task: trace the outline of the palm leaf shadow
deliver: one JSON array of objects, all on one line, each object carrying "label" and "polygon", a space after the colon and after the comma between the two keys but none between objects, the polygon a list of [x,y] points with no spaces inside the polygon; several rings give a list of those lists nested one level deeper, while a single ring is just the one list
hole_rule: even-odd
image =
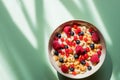
[{"label": "palm leaf shadow", "polygon": [[[37,50],[32,47],[26,38],[22,33],[17,27],[17,25],[15,25],[6,9],[4,5],[0,2],[0,7],[2,14],[0,14],[0,30],[1,40],[0,40],[3,45],[1,45],[2,49],[4,49],[4,54],[3,54],[6,58],[18,79],[19,80],[39,80],[37,79],[47,80],[49,79],[56,80],[56,78],[54,74],[53,74],[51,70],[48,66],[47,64],[46,66],[44,59],[45,59],[44,50],[45,50],[43,46],[44,46],[44,43],[41,43],[41,41],[44,42],[44,39],[43,34],[39,35],[38,33],[37,37],[38,35],[38,41],[39,49]],[[35,7],[41,7],[42,5],[42,3],[38,3],[40,4]],[[41,29],[45,29],[43,28],[37,28],[41,31],[40,34],[42,31]],[[39,34],[39,30],[38,29],[38,32]],[[39,16],[41,16],[40,14]],[[40,20],[42,20],[41,18]],[[39,26],[41,26],[40,24]],[[25,74],[26,72],[26,76]],[[47,74],[47,78],[46,76]],[[20,62],[22,63],[19,63]],[[22,69],[23,68],[25,69]],[[29,77],[31,78],[28,78]]]}]

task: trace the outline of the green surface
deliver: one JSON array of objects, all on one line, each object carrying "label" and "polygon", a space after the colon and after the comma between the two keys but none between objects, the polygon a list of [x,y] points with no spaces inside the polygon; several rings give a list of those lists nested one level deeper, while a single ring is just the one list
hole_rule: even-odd
[{"label": "green surface", "polygon": [[[78,19],[87,21],[97,26],[98,28],[102,33],[106,41],[107,51],[107,55],[103,66],[99,69],[100,70],[91,76],[82,80],[119,80],[120,78],[120,63],[119,61],[120,57],[119,48],[120,50],[120,45],[119,41],[120,41],[119,31],[120,27],[119,28],[120,22],[120,8],[119,10],[120,4],[120,0],[29,0],[29,2],[26,0],[0,0],[0,80],[71,80],[57,73],[51,65],[48,58],[48,44],[49,38],[51,34],[57,26],[66,21],[72,20],[74,19]],[[29,14],[32,9],[34,14]],[[35,15],[34,19],[30,17]]]}]

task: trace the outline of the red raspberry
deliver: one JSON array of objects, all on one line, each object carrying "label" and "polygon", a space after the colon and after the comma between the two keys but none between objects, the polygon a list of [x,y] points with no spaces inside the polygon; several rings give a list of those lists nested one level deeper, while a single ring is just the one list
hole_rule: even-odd
[{"label": "red raspberry", "polygon": [[65,65],[61,65],[61,68],[62,72],[67,73],[68,71],[68,67]]},{"label": "red raspberry", "polygon": [[64,31],[67,35],[69,37],[70,36],[71,28],[70,26],[66,26],[65,28],[64,26]]},{"label": "red raspberry", "polygon": [[82,46],[76,46],[76,50],[75,48],[77,54],[80,54],[81,52],[81,50]]},{"label": "red raspberry", "polygon": [[61,46],[59,42],[57,41],[59,40],[54,40],[52,45],[55,50],[57,50],[61,48]]},{"label": "red raspberry", "polygon": [[99,59],[98,54],[94,54],[91,58],[90,61],[94,64],[99,63],[100,60]]},{"label": "red raspberry", "polygon": [[97,32],[93,32],[95,33],[92,33],[92,38],[93,42],[98,43],[100,41],[99,34],[98,36]]}]

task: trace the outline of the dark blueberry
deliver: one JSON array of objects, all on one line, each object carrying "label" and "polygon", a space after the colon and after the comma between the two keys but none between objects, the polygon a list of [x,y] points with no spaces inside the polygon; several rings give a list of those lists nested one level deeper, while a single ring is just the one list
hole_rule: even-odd
[{"label": "dark blueberry", "polygon": [[57,56],[59,55],[58,51],[54,51],[54,55],[58,55]]},{"label": "dark blueberry", "polygon": [[94,44],[91,43],[90,46],[91,49],[94,49]]},{"label": "dark blueberry", "polygon": [[61,38],[61,34],[59,33],[58,32],[56,36],[59,38]]},{"label": "dark blueberry", "polygon": [[84,34],[84,32],[82,31],[78,33],[79,36],[83,36]]},{"label": "dark blueberry", "polygon": [[81,63],[83,65],[87,64],[86,63],[85,60],[82,60]]},{"label": "dark blueberry", "polygon": [[60,57],[59,62],[63,63],[64,61],[62,57],[61,59]]},{"label": "dark blueberry", "polygon": [[90,66],[87,67],[89,71],[90,70],[93,68]]},{"label": "dark blueberry", "polygon": [[63,47],[66,49],[68,49],[68,46],[66,45]]},{"label": "dark blueberry", "polygon": [[74,58],[77,59],[80,57],[76,54],[74,54]]},{"label": "dark blueberry", "polygon": [[70,67],[70,71],[74,71],[74,68],[72,67]]},{"label": "dark blueberry", "polygon": [[80,44],[80,40],[76,40],[76,44]]},{"label": "dark blueberry", "polygon": [[70,33],[71,36],[74,36],[74,32],[72,30]]}]

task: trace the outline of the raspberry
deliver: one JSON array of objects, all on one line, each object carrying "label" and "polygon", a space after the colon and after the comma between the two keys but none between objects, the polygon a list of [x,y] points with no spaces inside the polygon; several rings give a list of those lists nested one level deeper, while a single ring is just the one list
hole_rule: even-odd
[{"label": "raspberry", "polygon": [[81,52],[81,50],[82,46],[76,46],[76,50],[75,48],[77,54],[80,54]]},{"label": "raspberry", "polygon": [[99,63],[100,60],[99,59],[98,54],[94,54],[91,58],[90,61],[94,64]]},{"label": "raspberry", "polygon": [[57,50],[61,48],[61,46],[59,42],[57,41],[59,40],[54,40],[52,45],[55,50]]},{"label": "raspberry", "polygon": [[95,33],[92,33],[92,38],[93,42],[98,43],[100,41],[99,34],[98,36],[97,32],[93,32]]},{"label": "raspberry", "polygon": [[64,26],[64,31],[67,35],[69,37],[70,36],[71,28],[70,26],[66,26],[65,28]]},{"label": "raspberry", "polygon": [[61,68],[62,72],[67,73],[68,71],[68,67],[65,65],[61,65]]}]

